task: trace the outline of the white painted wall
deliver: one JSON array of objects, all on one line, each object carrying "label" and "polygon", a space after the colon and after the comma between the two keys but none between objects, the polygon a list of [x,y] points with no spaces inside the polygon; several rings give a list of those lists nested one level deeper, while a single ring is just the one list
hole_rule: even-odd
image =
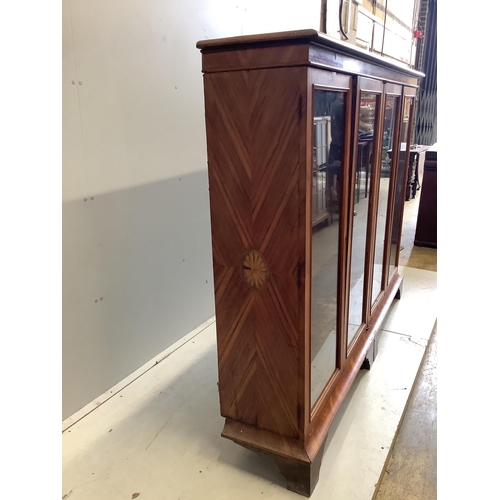
[{"label": "white painted wall", "polygon": [[77,411],[214,314],[201,56],[195,45],[199,39],[305,28],[319,29],[320,0],[245,0],[63,0],[62,18],[63,36],[63,117],[63,420]]}]

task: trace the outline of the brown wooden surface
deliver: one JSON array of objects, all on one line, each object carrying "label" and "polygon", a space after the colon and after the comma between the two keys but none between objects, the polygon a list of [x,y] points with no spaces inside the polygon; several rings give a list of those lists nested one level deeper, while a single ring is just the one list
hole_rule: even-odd
[{"label": "brown wooden surface", "polygon": [[[299,156],[299,124],[306,116],[299,108],[303,94],[300,83],[305,84],[305,69],[296,68],[205,74],[205,93],[211,215],[218,345],[220,402],[223,416],[285,436],[298,438],[300,403],[298,396],[299,340],[303,341],[303,330],[298,320],[298,287],[303,261],[299,261],[299,247],[305,244],[298,239],[299,205],[298,181],[300,165]],[[262,255],[269,272],[265,286],[259,290],[250,289],[240,275],[245,253],[254,249]]]},{"label": "brown wooden surface", "polygon": [[324,451],[326,439],[312,462],[305,464],[288,458],[278,457],[273,457],[280,471],[287,481],[287,489],[307,497],[311,496],[319,478],[320,469]]},{"label": "brown wooden surface", "polygon": [[368,61],[353,58],[351,54],[347,53],[333,53],[330,48],[318,45],[311,45],[309,55],[309,61],[312,66],[320,67],[324,69],[345,71],[349,71],[365,77],[375,77],[390,82],[397,83],[403,83],[409,86],[413,85],[418,86],[418,80],[416,76],[410,75],[402,75],[398,70],[386,65],[376,65]]},{"label": "brown wooden surface", "polygon": [[375,336],[367,352],[364,360],[361,366],[361,369],[370,370],[371,370],[372,367],[374,363],[378,353],[378,344],[379,340],[378,336]]},{"label": "brown wooden surface", "polygon": [[404,96],[407,97],[415,97],[416,95],[417,89],[413,87],[409,87],[407,85],[404,89]]},{"label": "brown wooden surface", "polygon": [[[402,63],[380,56],[359,48],[352,44],[344,42],[313,29],[304,29],[293,31],[238,36],[211,40],[202,40],[197,43],[197,47],[205,54],[215,51],[233,49],[245,49],[256,46],[262,46],[266,47],[280,45],[292,46],[296,44],[306,43],[313,47],[324,48],[323,55],[334,52],[339,56],[345,55],[357,60],[368,63],[366,75],[364,71],[356,70],[354,66],[349,67],[351,73],[365,74],[365,76],[372,76],[381,68],[385,68],[393,72],[395,81],[402,82],[405,77],[410,77],[414,83],[425,75],[410,68]],[[410,85],[412,81],[405,81]],[[316,62],[311,59],[312,63]]]},{"label": "brown wooden surface", "polygon": [[[384,84],[382,81],[373,79],[374,78],[357,77],[357,87],[359,91],[379,94],[383,92],[384,88]],[[357,113],[359,115],[359,109]]]},{"label": "brown wooden surface", "polygon": [[374,66],[371,62],[354,59],[350,53],[332,53],[331,49],[299,40],[290,45],[279,45],[267,46],[263,45],[251,46],[231,51],[227,50],[207,50],[202,59],[202,70],[206,73],[242,70],[303,66],[312,66],[329,71],[335,70],[345,72],[351,72],[355,70],[357,74],[376,78],[391,83],[404,83],[408,88],[412,85],[416,87],[419,79],[412,75],[403,76],[391,66],[381,65]]},{"label": "brown wooden surface", "polygon": [[437,146],[429,148],[426,152],[421,191],[414,243],[417,246],[424,246],[433,248],[437,248]]},{"label": "brown wooden surface", "polygon": [[273,458],[280,471],[287,481],[287,489],[307,497],[311,495],[318,480],[325,444],[325,440],[313,459],[309,458],[302,442],[284,437],[227,419],[221,435],[250,450],[265,453]]},{"label": "brown wooden surface", "polygon": [[[290,489],[309,495],[317,479],[322,451],[330,425],[368,353],[373,363],[376,352],[376,336],[403,279],[396,272],[389,282],[386,269],[384,292],[370,310],[378,188],[373,189],[369,202],[368,241],[366,254],[364,326],[347,351],[349,285],[354,199],[354,168],[357,152],[357,114],[361,88],[380,93],[372,165],[380,164],[385,94],[403,96],[403,85],[417,85],[416,72],[399,70],[396,66],[376,60],[365,54],[356,61],[357,49],[339,47],[311,30],[304,32],[264,37],[237,37],[228,41],[202,42],[206,122],[219,376],[220,413],[226,418],[223,436],[249,448],[272,454],[286,477]],[[311,308],[313,99],[315,88],[345,91],[345,142],[343,164],[349,168],[343,176],[339,220],[337,323],[337,368],[315,405],[311,410]],[[387,224],[390,229],[394,194],[391,190]],[[377,186],[380,173],[378,166],[372,173],[372,185]],[[395,119],[401,119],[401,101]],[[358,82],[350,71],[363,76]],[[395,143],[399,142],[397,126]]]},{"label": "brown wooden surface", "polygon": [[308,59],[309,49],[307,44],[297,44],[290,46],[284,46],[280,45],[273,47],[249,47],[244,50],[207,52],[202,59],[202,69],[204,73],[214,72],[272,68],[298,66],[308,64]]},{"label": "brown wooden surface", "polygon": [[276,456],[287,458],[293,457],[294,460],[304,464],[310,464],[311,460],[306,451],[303,442],[289,438],[239,422],[227,418],[222,432],[222,436],[246,447],[251,447],[258,451],[267,452]]},{"label": "brown wooden surface", "polygon": [[197,43],[196,47],[203,50],[208,49],[234,47],[240,45],[253,45],[261,43],[266,43],[280,41],[288,41],[290,43],[299,38],[306,39],[317,36],[318,32],[313,29],[305,29],[300,30],[281,32],[267,33],[261,34],[245,35],[207,40],[202,40]]}]

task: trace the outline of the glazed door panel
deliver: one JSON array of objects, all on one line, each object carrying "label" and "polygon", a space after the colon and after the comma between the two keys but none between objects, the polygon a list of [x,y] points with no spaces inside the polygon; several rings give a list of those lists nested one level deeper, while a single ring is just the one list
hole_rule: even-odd
[{"label": "glazed door panel", "polygon": [[404,95],[403,108],[401,139],[401,144],[397,171],[395,185],[395,190],[394,213],[391,231],[391,246],[389,264],[389,282],[397,271],[399,251],[401,240],[402,221],[403,217],[405,193],[410,157],[411,146],[412,126],[415,100],[414,96],[408,96]]},{"label": "glazed door panel", "polygon": [[[348,146],[349,124],[348,111],[350,107],[351,92],[346,88],[318,85],[314,85],[313,90],[312,178],[311,195],[312,202],[311,275],[310,372],[310,403],[312,409],[336,371],[341,368],[341,354],[342,304],[338,299],[342,292],[342,281],[340,273],[342,253],[341,246],[342,223],[341,218],[345,210],[345,189],[348,173]],[[342,83],[350,85],[350,79],[342,78]],[[324,215],[318,216],[321,210]]]},{"label": "glazed door panel", "polygon": [[373,203],[373,186],[378,177],[376,168],[379,156],[377,149],[382,101],[382,93],[361,90],[359,96],[359,109],[357,119],[357,144],[355,148],[354,159],[355,167],[352,178],[353,188],[351,192],[354,200],[353,209],[349,285],[348,333],[347,338],[348,348],[366,323],[369,310],[367,306],[370,262],[369,227],[370,214]]},{"label": "glazed door panel", "polygon": [[401,98],[400,93],[386,93],[384,101],[382,151],[380,162],[380,173],[377,187],[375,221],[373,274],[372,279],[371,302],[372,310],[380,294],[386,289],[387,279],[387,267],[389,256],[389,245],[391,229],[390,223],[393,206],[395,170],[392,166],[397,165],[399,154],[399,142],[400,132],[398,124]]}]

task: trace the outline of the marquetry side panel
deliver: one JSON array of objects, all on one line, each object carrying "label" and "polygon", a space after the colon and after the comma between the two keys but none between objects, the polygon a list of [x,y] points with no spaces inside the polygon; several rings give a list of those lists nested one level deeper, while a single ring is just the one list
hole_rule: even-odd
[{"label": "marquetry side panel", "polygon": [[207,138],[218,354],[220,403],[222,416],[285,436],[294,438],[299,436],[299,344],[304,341],[299,320],[299,258],[301,245],[299,227],[299,176],[300,172],[299,125],[302,121],[300,79],[306,73],[300,68],[211,73],[204,76]]}]

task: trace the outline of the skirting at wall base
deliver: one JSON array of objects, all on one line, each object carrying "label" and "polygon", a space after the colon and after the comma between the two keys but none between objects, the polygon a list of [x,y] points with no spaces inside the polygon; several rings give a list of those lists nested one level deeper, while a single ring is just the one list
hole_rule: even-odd
[{"label": "skirting at wall base", "polygon": [[215,316],[213,316],[206,321],[149,361],[104,393],[73,414],[62,422],[62,430],[63,432],[72,426],[111,398],[115,396],[122,390],[150,370],[169,357],[174,352],[215,322]]}]

